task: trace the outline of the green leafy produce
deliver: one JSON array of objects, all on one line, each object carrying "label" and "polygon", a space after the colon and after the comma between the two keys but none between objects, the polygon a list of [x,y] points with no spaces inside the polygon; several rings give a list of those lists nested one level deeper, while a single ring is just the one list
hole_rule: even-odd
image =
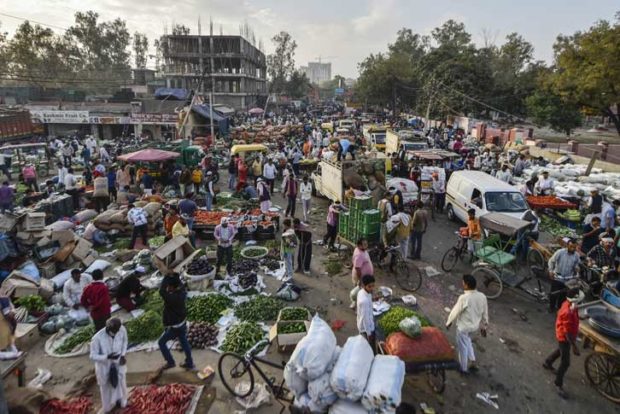
[{"label": "green leafy produce", "polygon": [[400,330],[399,325],[402,320],[409,317],[414,316],[418,317],[423,327],[431,325],[428,319],[424,316],[414,311],[398,306],[394,306],[379,319],[378,324],[383,331],[386,337],[391,334]]},{"label": "green leafy produce", "polygon": [[280,316],[280,320],[287,321],[296,320],[300,321],[301,320],[308,320],[308,312],[306,308],[300,307],[289,307],[281,310]]},{"label": "green leafy produce", "polygon": [[129,238],[117,238],[112,245],[112,248],[116,250],[127,249],[129,248],[130,243],[131,239]]},{"label": "green leafy produce", "polygon": [[307,328],[303,322],[279,322],[277,331],[280,334],[305,333]]},{"label": "green leafy produce", "polygon": [[140,343],[152,341],[158,338],[163,333],[164,329],[161,315],[153,311],[147,311],[137,318],[130,320],[125,323],[129,343]]},{"label": "green leafy produce", "polygon": [[149,247],[156,249],[163,245],[165,241],[165,236],[152,236],[148,241]]},{"label": "green leafy produce", "polygon": [[563,225],[557,221],[547,216],[542,216],[541,219],[540,230],[545,231],[556,237],[575,237],[577,232]]},{"label": "green leafy produce", "polygon": [[69,353],[78,346],[89,341],[94,335],[96,333],[94,325],[89,325],[75,331],[72,335],[65,339],[54,351],[58,354],[65,354]]},{"label": "green leafy produce", "polygon": [[332,260],[331,260],[326,263],[325,268],[328,274],[331,276],[338,274],[342,271],[342,264],[340,261]]},{"label": "green leafy produce", "polygon": [[221,350],[225,352],[231,352],[243,354],[253,347],[256,343],[264,338],[265,333],[258,324],[251,322],[241,322],[231,327],[226,334]]},{"label": "green leafy produce", "polygon": [[188,299],[187,302],[187,318],[189,321],[206,322],[213,324],[220,318],[222,312],[234,304],[232,300],[226,296],[221,294],[211,294],[209,295],[195,296]]},{"label": "green leafy produce", "polygon": [[265,254],[265,250],[259,246],[255,247],[245,249],[243,254],[248,257],[257,257],[262,256]]},{"label": "green leafy produce", "polygon": [[38,295],[29,295],[20,298],[16,300],[16,304],[25,308],[30,312],[40,312],[44,310],[46,306],[46,303],[42,297]]},{"label": "green leafy produce", "polygon": [[267,296],[259,295],[251,299],[236,306],[235,310],[235,314],[241,321],[250,321],[254,322],[275,320],[279,312],[284,305],[283,302],[278,299]]},{"label": "green leafy produce", "polygon": [[144,303],[139,307],[146,312],[151,311],[161,315],[163,312],[163,305],[164,307],[163,299],[157,289],[147,291],[144,295]]}]

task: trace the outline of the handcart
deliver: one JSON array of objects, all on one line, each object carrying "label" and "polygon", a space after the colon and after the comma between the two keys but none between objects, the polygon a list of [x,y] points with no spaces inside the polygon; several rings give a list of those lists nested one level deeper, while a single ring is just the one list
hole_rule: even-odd
[{"label": "handcart", "polygon": [[593,352],[586,357],[584,364],[586,376],[590,384],[602,395],[609,400],[620,404],[620,330],[608,330],[597,324],[596,320],[592,322],[594,315],[598,312],[608,312],[613,315],[620,315],[620,297],[613,294],[608,290],[604,290],[600,300],[581,305],[579,309],[580,317],[585,317],[587,320],[582,320],[579,326],[579,332],[584,340],[584,348],[592,348]]},{"label": "handcart", "polygon": [[[422,373],[426,373],[428,384],[435,393],[441,393],[445,390],[446,370],[458,370],[460,365],[456,358],[454,351],[449,358],[443,357],[433,360],[428,360],[423,362],[405,361],[405,370],[407,375],[413,375]],[[376,323],[376,340],[377,352],[383,355],[390,355],[386,346],[386,337],[380,327]],[[448,342],[447,338],[443,335],[446,342]],[[416,339],[412,339],[414,342]]]}]

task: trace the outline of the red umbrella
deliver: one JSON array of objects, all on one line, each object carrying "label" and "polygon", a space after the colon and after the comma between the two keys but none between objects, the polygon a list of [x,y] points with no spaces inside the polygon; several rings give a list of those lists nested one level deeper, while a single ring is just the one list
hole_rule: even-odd
[{"label": "red umbrella", "polygon": [[154,149],[145,149],[119,156],[118,159],[128,162],[156,162],[163,161],[176,158],[180,156],[180,154],[176,152]]},{"label": "red umbrella", "polygon": [[254,115],[258,114],[262,114],[264,111],[263,109],[256,107],[255,108],[251,108],[248,112],[250,114]]}]

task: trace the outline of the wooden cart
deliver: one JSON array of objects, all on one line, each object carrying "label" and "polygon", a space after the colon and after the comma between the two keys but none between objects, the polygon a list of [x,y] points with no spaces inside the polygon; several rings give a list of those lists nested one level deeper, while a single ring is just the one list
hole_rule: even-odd
[{"label": "wooden cart", "polygon": [[[584,348],[592,348],[593,352],[586,357],[584,364],[585,372],[589,382],[599,393],[609,400],[620,404],[620,338],[615,338],[607,336],[597,331],[585,320],[580,323],[579,329],[580,333],[584,340]],[[605,304],[601,301],[595,301],[580,307],[580,312],[591,306]]]}]

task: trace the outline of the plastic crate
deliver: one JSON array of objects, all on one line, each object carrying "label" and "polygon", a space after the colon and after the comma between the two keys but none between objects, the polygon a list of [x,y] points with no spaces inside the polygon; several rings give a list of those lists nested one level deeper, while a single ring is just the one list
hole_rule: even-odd
[{"label": "plastic crate", "polygon": [[372,207],[372,197],[368,196],[359,196],[361,197],[356,197],[352,198],[350,203],[350,207],[352,211],[359,211],[359,212],[373,208]]}]

